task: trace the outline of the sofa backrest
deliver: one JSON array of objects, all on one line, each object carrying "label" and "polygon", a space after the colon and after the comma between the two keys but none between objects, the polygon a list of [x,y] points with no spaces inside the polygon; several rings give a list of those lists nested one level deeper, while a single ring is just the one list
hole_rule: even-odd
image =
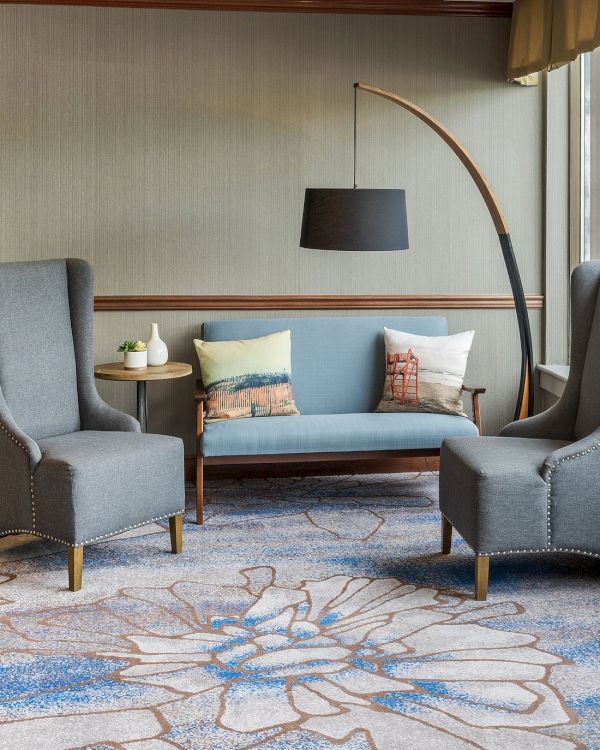
[{"label": "sofa backrest", "polygon": [[246,339],[258,337],[289,329],[291,333],[292,351],[292,383],[296,402],[301,414],[363,413],[373,411],[382,395],[385,372],[384,326],[418,335],[447,335],[447,321],[444,317],[380,316],[365,316],[358,317],[307,317],[249,320],[242,319],[204,322],[202,337],[208,341]]},{"label": "sofa backrest", "polygon": [[0,388],[15,421],[22,430],[35,440],[80,430],[80,421],[75,355],[70,313],[67,268],[65,259],[0,264]]}]

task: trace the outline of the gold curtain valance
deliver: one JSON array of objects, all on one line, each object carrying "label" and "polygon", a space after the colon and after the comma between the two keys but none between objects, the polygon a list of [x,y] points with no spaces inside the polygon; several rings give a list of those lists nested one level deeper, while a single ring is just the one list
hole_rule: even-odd
[{"label": "gold curtain valance", "polygon": [[552,69],[575,60],[579,54],[591,51],[600,45],[600,0],[516,0],[513,15],[509,51],[508,76],[511,81],[540,71]]}]

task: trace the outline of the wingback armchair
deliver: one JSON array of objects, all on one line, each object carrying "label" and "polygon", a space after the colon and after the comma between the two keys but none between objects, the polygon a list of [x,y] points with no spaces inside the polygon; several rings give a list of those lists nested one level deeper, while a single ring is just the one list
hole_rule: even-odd
[{"label": "wingback armchair", "polygon": [[184,507],[184,465],[182,441],[178,438],[141,433],[137,420],[106,405],[96,390],[93,371],[93,270],[84,260],[63,259],[46,261],[0,264],[0,534],[29,533],[65,544],[68,549],[69,587],[73,592],[81,587],[84,545],[157,520],[169,518],[172,552],[182,551],[182,515]]},{"label": "wingback armchair", "polygon": [[600,262],[586,262],[573,272],[571,286],[571,367],[563,395],[550,409],[536,416],[509,424],[498,437],[450,438],[442,443],[440,473],[440,507],[442,514],[442,552],[450,553],[452,526],[456,529],[475,552],[475,597],[486,599],[490,556],[509,554],[567,552],[600,558]]}]

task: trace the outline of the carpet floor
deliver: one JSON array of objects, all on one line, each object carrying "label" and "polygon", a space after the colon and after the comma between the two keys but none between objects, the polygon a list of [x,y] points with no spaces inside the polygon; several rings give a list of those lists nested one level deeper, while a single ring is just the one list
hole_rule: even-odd
[{"label": "carpet floor", "polygon": [[456,534],[451,556],[440,555],[436,474],[412,474],[210,481],[205,526],[185,523],[183,555],[170,555],[168,533],[155,524],[143,532],[86,548],[83,591],[67,592],[65,552],[43,542],[10,538],[0,545],[0,750],[246,750],[415,750],[567,750],[600,747],[600,560],[567,555],[523,555],[491,559],[489,600],[476,603],[471,597],[474,555]]}]

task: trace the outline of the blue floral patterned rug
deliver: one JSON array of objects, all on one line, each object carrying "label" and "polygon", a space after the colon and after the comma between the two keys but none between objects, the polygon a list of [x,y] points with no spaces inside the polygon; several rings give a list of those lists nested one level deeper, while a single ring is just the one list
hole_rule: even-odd
[{"label": "blue floral patterned rug", "polygon": [[492,558],[489,599],[481,604],[471,598],[473,555],[458,538],[450,557],[439,555],[439,517],[436,506],[437,477],[433,474],[212,481],[205,527],[186,524],[183,556],[170,555],[167,532],[147,533],[86,548],[84,589],[75,595],[66,591],[65,554],[41,542],[11,549],[0,565],[0,750],[171,750],[176,747],[197,750],[389,750],[409,749],[563,750],[600,747],[600,653],[599,560],[571,556]]}]

